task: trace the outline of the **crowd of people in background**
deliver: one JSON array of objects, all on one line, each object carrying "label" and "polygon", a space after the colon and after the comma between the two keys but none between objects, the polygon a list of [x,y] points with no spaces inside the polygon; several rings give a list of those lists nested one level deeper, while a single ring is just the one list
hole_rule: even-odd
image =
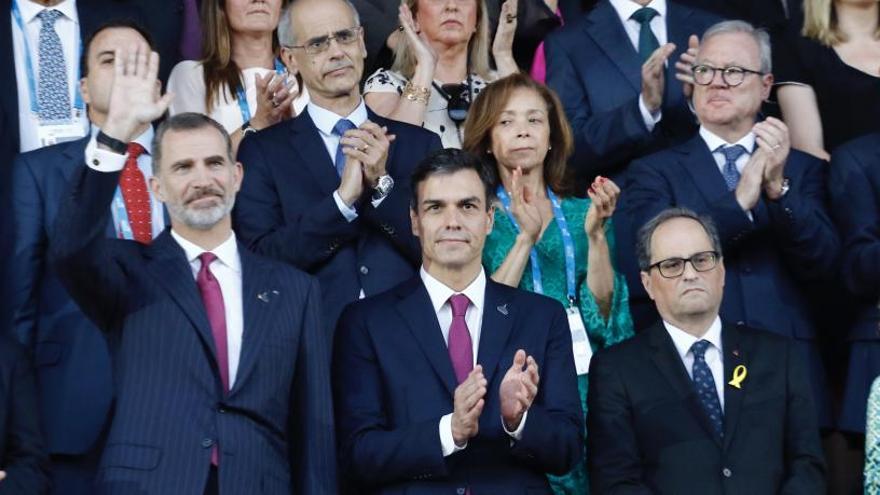
[{"label": "crowd of people in background", "polygon": [[0,494],[555,494],[880,494],[880,47],[880,0],[0,0],[0,56],[11,72],[0,83],[0,373]]}]

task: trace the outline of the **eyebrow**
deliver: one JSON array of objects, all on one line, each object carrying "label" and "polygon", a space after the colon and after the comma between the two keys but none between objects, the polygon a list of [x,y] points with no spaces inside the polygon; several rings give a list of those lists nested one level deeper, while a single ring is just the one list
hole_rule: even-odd
[{"label": "eyebrow", "polygon": [[[480,204],[481,202],[480,198],[476,196],[472,196],[460,199],[455,204],[460,206],[469,203],[475,203]],[[449,202],[444,200],[438,199],[426,199],[422,201],[422,206],[445,205]]]}]

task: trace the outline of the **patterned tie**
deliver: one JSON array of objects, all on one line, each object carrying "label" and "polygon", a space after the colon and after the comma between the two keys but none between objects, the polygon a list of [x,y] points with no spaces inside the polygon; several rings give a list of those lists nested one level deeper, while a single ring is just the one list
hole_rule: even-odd
[{"label": "patterned tie", "polygon": [[55,21],[63,15],[60,11],[47,9],[40,12],[37,16],[41,21],[38,50],[39,62],[37,99],[39,108],[38,115],[41,122],[70,120],[71,115],[71,107],[67,76],[67,70],[61,41],[54,27]]},{"label": "patterned tie", "polygon": [[[341,138],[346,131],[357,128],[351,121],[344,119],[340,119],[335,125],[333,129],[333,134]],[[335,157],[335,166],[339,176],[342,176],[345,165],[345,156],[343,152],[343,147],[341,141],[337,146]]]},{"label": "patterned tie", "polygon": [[693,382],[701,404],[706,412],[718,438],[722,438],[723,434],[722,425],[723,414],[717,392],[714,379],[710,369],[705,361],[705,353],[710,344],[708,340],[701,340],[694,343],[690,349],[694,356],[693,371]]},{"label": "patterned tie", "polygon": [[716,152],[720,152],[725,156],[725,161],[723,171],[723,176],[729,190],[733,191],[736,187],[740,178],[740,174],[736,166],[736,160],[742,155],[748,151],[742,145],[724,146],[723,145],[716,149]]},{"label": "patterned tie", "polygon": [[453,316],[448,335],[448,350],[453,367],[458,383],[462,383],[473,369],[473,353],[471,336],[465,319],[466,311],[470,302],[467,296],[463,294],[454,294],[449,299],[449,303],[451,307]]},{"label": "patterned tie", "polygon": [[142,146],[135,142],[129,142],[127,157],[123,170],[120,175],[120,186],[130,226],[135,240],[143,244],[148,244],[152,241],[151,204],[145,178],[137,163],[138,157],[146,151]]},{"label": "patterned tie", "polygon": [[864,494],[873,494],[880,493],[880,377],[877,377],[872,383],[867,401],[866,420],[865,454],[864,477]]},{"label": "patterned tie", "polygon": [[[219,283],[212,273],[209,267],[211,263],[218,258],[212,252],[203,252],[199,257],[201,264],[196,281],[209,321],[215,346],[217,352],[216,357],[224,392],[229,392],[229,375],[226,320],[223,296]],[[211,461],[214,466],[219,465],[219,454],[216,442],[212,448]]]},{"label": "patterned tie", "polygon": [[660,13],[649,7],[642,7],[632,14],[630,19],[634,20],[640,24],[639,40],[638,45],[638,52],[643,63],[648,59],[657,48],[659,48],[659,43],[650,26],[650,21]]},{"label": "patterned tie", "polygon": [[183,27],[181,35],[179,47],[182,58],[186,60],[197,60],[201,59],[201,29],[199,13],[199,8],[197,0],[183,0]]}]

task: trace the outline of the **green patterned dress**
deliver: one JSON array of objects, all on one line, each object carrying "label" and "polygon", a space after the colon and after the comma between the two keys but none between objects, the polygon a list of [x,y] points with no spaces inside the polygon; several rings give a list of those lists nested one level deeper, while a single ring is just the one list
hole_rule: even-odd
[{"label": "green patterned dress", "polygon": [[[613,298],[610,315],[607,321],[601,316],[598,307],[587,285],[586,267],[588,243],[583,226],[586,213],[590,205],[590,199],[564,198],[561,202],[561,207],[575,246],[576,275],[579,308],[594,351],[612,345],[630,337],[634,334],[632,321],[628,307],[628,293],[623,275],[615,272]],[[561,232],[555,221],[551,221],[536,247],[541,270],[544,294],[568,306],[567,295],[564,252]],[[494,229],[487,239],[483,254],[483,262],[489,274],[497,270],[514,244],[518,231],[502,207],[498,205],[496,209]],[[554,493],[584,495],[589,493],[586,456],[569,474],[561,476],[548,475]],[[530,260],[526,266],[519,284],[520,289],[533,291],[531,264]],[[587,375],[577,377],[582,408],[586,416]],[[614,252],[613,229],[609,220],[605,226],[610,252]]]}]

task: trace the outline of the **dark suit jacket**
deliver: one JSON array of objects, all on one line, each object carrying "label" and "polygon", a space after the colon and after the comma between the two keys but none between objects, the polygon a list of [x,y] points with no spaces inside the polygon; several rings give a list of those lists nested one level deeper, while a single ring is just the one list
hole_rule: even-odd
[{"label": "dark suit jacket", "polygon": [[715,436],[678,352],[662,323],[633,338],[600,352],[592,360],[589,374],[588,419],[591,492],[610,495],[631,494],[779,494],[804,495],[825,493],[824,466],[808,379],[799,355],[788,340],[765,332],[724,324],[722,338],[725,383],[738,365],[746,366],[747,374],[739,390],[727,383],[724,387],[724,432],[722,441]]},{"label": "dark suit jacket", "polygon": [[409,179],[414,166],[432,150],[440,148],[439,138],[433,133],[412,125],[385,119],[369,111],[370,120],[388,128],[396,137],[390,148],[386,168],[395,181],[394,189],[376,209],[369,200],[371,192],[367,190],[357,206],[358,218],[349,223],[340,212],[332,196],[340,181],[323,141],[308,112],[304,111],[297,117],[248,137],[239,148],[238,157],[245,169],[244,179],[234,212],[234,227],[241,239],[254,251],[289,263],[318,277],[322,290],[325,324],[332,329],[345,305],[357,299],[362,288],[367,296],[383,291],[409,278],[420,263],[420,247],[412,232],[409,217],[410,188]]},{"label": "dark suit jacket", "polygon": [[[337,330],[334,351],[334,398],[338,401],[337,422],[342,470],[372,494],[432,494],[463,493],[466,485],[476,494],[551,494],[544,472],[565,473],[582,457],[583,414],[580,407],[566,315],[557,301],[487,281],[486,293],[477,362],[483,366],[488,385],[485,405],[480,418],[479,435],[468,442],[467,448],[444,459],[438,431],[439,418],[453,411],[453,394],[457,384],[445,342],[427,291],[418,276],[386,292],[350,305],[343,314]],[[536,358],[541,376],[538,395],[528,413],[521,440],[514,443],[504,431],[500,420],[499,385],[519,348]]]},{"label": "dark suit jacket", "polygon": [[0,470],[6,471],[6,477],[0,484],[0,495],[16,495],[20,494],[37,495],[49,492],[49,479],[47,473],[48,460],[36,410],[37,406],[36,384],[32,365],[24,348],[7,337],[0,337]]},{"label": "dark suit jacket", "polygon": [[166,230],[149,247],[130,241],[104,238],[110,202],[120,174],[95,172],[83,165],[74,175],[56,222],[56,241],[52,246],[56,270],[76,301],[111,339],[117,395],[114,415],[97,482],[104,494],[129,494],[203,493],[214,446],[220,445],[219,487],[223,494],[252,494],[259,486],[264,494],[322,494],[335,492],[335,459],[329,372],[329,346],[319,317],[320,297],[316,281],[291,267],[251,254],[240,244],[244,328],[240,362],[235,383],[229,393],[224,393],[217,368],[211,328],[185,253]]}]

